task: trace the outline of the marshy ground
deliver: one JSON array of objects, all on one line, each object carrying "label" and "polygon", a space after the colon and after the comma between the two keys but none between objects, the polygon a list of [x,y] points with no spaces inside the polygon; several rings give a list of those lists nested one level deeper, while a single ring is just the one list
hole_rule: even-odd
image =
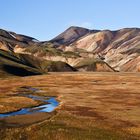
[{"label": "marshy ground", "polygon": [[[27,94],[39,96],[44,97],[56,97],[59,102],[59,105],[56,110],[50,113],[40,113],[24,115],[14,116],[0,119],[0,139],[9,140],[23,139],[36,140],[36,139],[47,140],[140,140],[140,74],[138,73],[92,73],[88,72],[84,73],[74,73],[51,73],[47,75],[38,76],[34,76],[19,78],[18,77],[1,79],[0,82],[0,113],[5,113],[19,110],[25,108],[36,106],[44,103],[21,95]],[[28,90],[32,88],[37,90]]]}]

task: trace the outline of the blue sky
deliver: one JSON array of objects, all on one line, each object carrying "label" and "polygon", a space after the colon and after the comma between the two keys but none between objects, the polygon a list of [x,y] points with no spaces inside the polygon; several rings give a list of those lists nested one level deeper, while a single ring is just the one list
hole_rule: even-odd
[{"label": "blue sky", "polygon": [[70,26],[82,26],[87,28],[96,29],[108,29],[115,30],[120,28],[129,27],[140,27],[140,0],[0,0],[0,28],[10,30],[19,33],[27,35],[32,36],[40,40],[46,40],[50,39],[54,37],[63,31]]}]

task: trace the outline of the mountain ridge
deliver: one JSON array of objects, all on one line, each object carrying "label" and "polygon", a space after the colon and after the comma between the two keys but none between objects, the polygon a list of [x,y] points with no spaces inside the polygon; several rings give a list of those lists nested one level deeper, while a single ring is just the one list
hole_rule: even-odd
[{"label": "mountain ridge", "polygon": [[43,68],[47,67],[46,68],[45,73],[51,71],[92,71],[126,71],[136,72],[140,71],[140,32],[140,28],[125,28],[118,30],[113,31],[109,30],[92,30],[81,27],[72,26],[63,32],[51,40],[47,41],[40,41],[32,37],[1,29],[0,30],[0,50],[4,50],[4,51],[19,55],[22,57],[22,55],[27,55],[28,61],[30,64],[32,61],[32,65],[34,65],[32,59],[40,62],[35,65],[38,71],[42,62],[44,64]]}]

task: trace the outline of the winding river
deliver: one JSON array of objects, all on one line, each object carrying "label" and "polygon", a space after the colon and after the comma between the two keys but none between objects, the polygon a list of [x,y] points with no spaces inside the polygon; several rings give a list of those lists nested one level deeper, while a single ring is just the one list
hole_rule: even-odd
[{"label": "winding river", "polygon": [[[23,108],[20,110],[12,112],[1,114],[0,113],[0,118],[8,117],[13,116],[20,115],[31,114],[41,112],[50,112],[54,111],[54,110],[59,104],[59,103],[56,99],[56,97],[44,97],[32,95],[25,95],[25,97],[31,98],[31,99],[44,102],[45,104],[37,106],[38,107]],[[34,90],[35,92],[35,89]]]}]

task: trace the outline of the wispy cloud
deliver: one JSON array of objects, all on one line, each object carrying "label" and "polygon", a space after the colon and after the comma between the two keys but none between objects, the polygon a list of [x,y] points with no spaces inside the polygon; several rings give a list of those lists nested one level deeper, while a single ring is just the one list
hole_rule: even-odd
[{"label": "wispy cloud", "polygon": [[90,22],[83,22],[83,24],[82,22],[80,26],[88,28],[92,28],[92,23]]}]

